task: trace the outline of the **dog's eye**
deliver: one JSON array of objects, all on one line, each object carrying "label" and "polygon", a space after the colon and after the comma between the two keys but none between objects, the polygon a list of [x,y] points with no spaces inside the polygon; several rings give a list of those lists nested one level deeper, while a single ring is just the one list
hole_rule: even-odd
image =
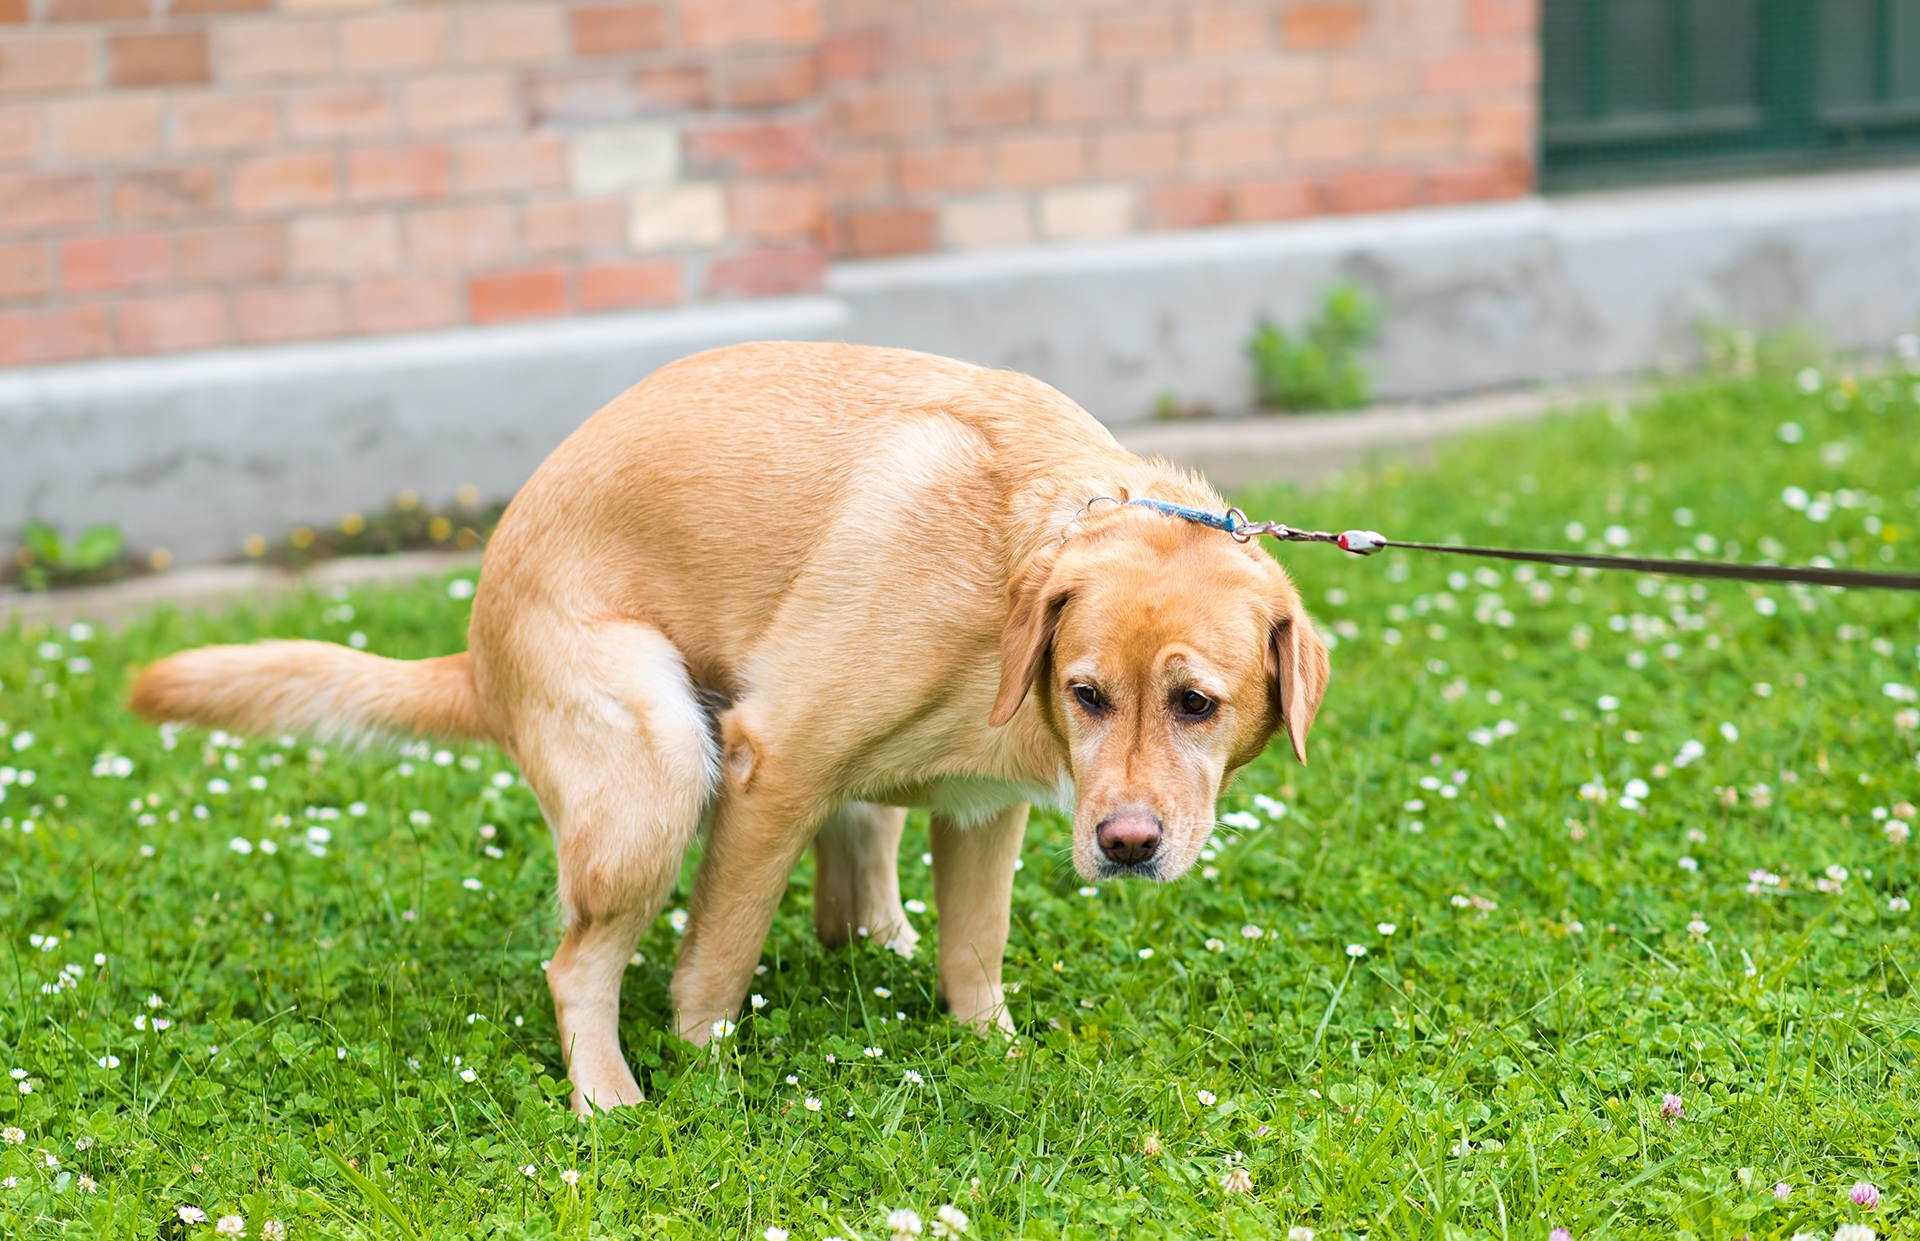
[{"label": "dog's eye", "polygon": [[1074,697],[1082,706],[1090,711],[1097,711],[1104,705],[1101,696],[1096,687],[1086,684],[1076,684],[1071,687]]},{"label": "dog's eye", "polygon": [[1179,713],[1190,718],[1204,718],[1212,713],[1216,705],[1214,701],[1198,691],[1189,689],[1179,693],[1176,698],[1176,705]]}]

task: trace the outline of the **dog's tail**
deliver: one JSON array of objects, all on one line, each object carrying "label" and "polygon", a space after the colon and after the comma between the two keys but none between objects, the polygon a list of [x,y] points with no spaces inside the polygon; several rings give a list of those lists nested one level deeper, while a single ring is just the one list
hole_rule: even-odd
[{"label": "dog's tail", "polygon": [[128,702],[137,713],[162,722],[191,723],[257,735],[288,731],[324,741],[362,742],[384,736],[409,735],[490,739],[467,653],[415,661],[388,659],[319,641],[271,641],[248,645],[209,646],[172,655],[147,668],[133,685]]}]

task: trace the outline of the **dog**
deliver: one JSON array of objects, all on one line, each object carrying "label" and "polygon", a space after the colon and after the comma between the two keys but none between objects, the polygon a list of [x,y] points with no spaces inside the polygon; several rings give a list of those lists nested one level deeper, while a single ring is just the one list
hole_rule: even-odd
[{"label": "dog", "polygon": [[900,350],[822,343],[754,343],[700,353],[658,370],[595,414],[555,450],[507,508],[486,550],[464,654],[404,662],[310,640],[201,648],[162,659],[136,679],[130,706],[156,720],[339,740],[420,734],[491,741],[513,757],[536,796],[556,846],[564,936],[547,972],[576,1109],[611,1108],[643,1097],[619,1047],[618,999],[629,955],[672,891],[687,846],[703,826],[708,836],[671,989],[679,1036],[697,1045],[732,1029],[791,871],[810,842],[815,853],[814,932],[831,947],[862,933],[909,955],[919,938],[901,906],[896,862],[906,807],[929,810],[940,988],[953,1017],[983,1031],[1013,1032],[1001,979],[1014,873],[1031,803],[1072,814],[1072,864],[1085,879],[1177,879],[1210,838],[1221,789],[1282,730],[1299,761],[1329,677],[1328,654],[1285,571],[1262,550],[1168,509],[1225,507],[1198,475],[1126,453],[1102,425],[1057,390],[1026,376]]}]

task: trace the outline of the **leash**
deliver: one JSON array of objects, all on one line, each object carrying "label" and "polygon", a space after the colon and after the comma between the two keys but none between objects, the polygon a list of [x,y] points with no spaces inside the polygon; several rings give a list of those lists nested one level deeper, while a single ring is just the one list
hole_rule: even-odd
[{"label": "leash", "polygon": [[1349,530],[1338,533],[1298,529],[1279,522],[1251,522],[1237,506],[1221,513],[1156,499],[1136,499],[1119,506],[1137,506],[1222,531],[1243,544],[1263,535],[1285,542],[1331,544],[1354,555],[1366,556],[1390,548],[1584,568],[1666,574],[1699,578],[1911,591],[1920,591],[1920,574],[1814,567],[1733,564],[1721,562],[1523,550],[1391,540],[1373,530]]}]

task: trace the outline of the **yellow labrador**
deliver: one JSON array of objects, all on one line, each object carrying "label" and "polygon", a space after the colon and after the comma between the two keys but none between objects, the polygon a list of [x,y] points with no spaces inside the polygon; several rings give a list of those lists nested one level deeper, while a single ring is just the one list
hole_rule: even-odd
[{"label": "yellow labrador", "polygon": [[1222,532],[1128,500],[1145,498],[1217,510],[1222,500],[1195,475],[1124,452],[1101,425],[1057,391],[1031,378],[910,352],[834,344],[764,343],[705,352],[660,370],[597,412],[550,456],[509,507],[487,550],[465,654],[405,663],[315,641],[204,648],[163,659],[138,679],[130,701],[144,715],[258,733],[298,729],[324,738],[419,733],[487,739],[509,752],[536,793],[556,844],[565,934],[548,974],[578,1107],[630,1104],[642,1096],[618,1046],[618,995],[629,954],[670,893],[687,846],[704,821],[709,833],[672,988],[680,1036],[699,1044],[740,1009],[789,874],[810,841],[816,851],[815,930],[833,944],[862,928],[905,953],[918,939],[901,906],[895,862],[906,806],[930,810],[941,990],[956,1019],[1010,1030],[1001,979],[1013,872],[1031,802],[1072,808],[1074,865],[1085,878],[1178,878],[1208,839],[1222,786],[1284,727],[1299,758],[1328,678],[1327,654],[1284,571],[1265,553]]}]

